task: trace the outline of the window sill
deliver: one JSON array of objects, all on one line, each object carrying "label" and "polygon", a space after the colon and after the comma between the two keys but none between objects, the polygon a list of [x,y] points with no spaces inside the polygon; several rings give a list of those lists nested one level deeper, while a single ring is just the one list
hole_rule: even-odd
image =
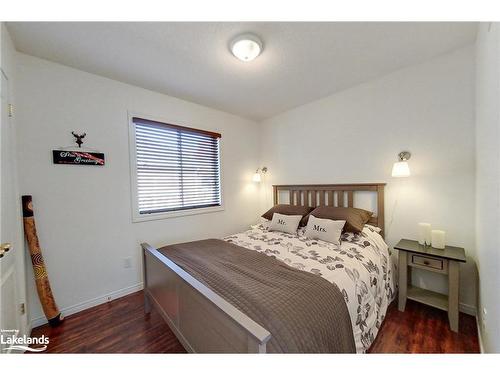
[{"label": "window sill", "polygon": [[210,213],[224,211],[224,206],[219,206],[217,207],[197,208],[193,209],[168,212],[161,213],[147,214],[137,214],[133,215],[132,220],[133,223],[143,222],[147,221],[168,219],[170,218],[186,216],[205,214]]}]

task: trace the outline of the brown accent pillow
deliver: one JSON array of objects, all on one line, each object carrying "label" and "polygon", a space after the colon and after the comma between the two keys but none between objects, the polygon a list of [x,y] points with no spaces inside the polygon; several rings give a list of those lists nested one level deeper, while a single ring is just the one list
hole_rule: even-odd
[{"label": "brown accent pillow", "polygon": [[285,215],[302,215],[302,218],[298,226],[305,226],[307,223],[306,217],[314,210],[314,207],[301,206],[297,206],[288,204],[278,204],[273,207],[261,216],[268,220],[272,220],[273,214],[277,213]]},{"label": "brown accent pillow", "polygon": [[[372,212],[357,208],[347,207],[342,207],[322,206],[314,209],[310,214],[317,218],[337,220],[345,220],[346,222],[344,227],[344,231],[349,232],[358,233],[362,231],[364,226],[370,219],[373,214]],[[309,216],[308,214],[303,220],[307,223]]]}]

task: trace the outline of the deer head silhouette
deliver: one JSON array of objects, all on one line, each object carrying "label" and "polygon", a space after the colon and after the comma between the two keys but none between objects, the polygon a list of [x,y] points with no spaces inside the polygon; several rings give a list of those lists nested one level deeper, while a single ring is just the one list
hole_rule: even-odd
[{"label": "deer head silhouette", "polygon": [[80,134],[76,134],[76,133],[72,131],[72,135],[76,138],[76,140],[75,142],[79,145],[77,146],[81,148],[81,146],[83,143],[82,139],[86,136],[86,133]]}]

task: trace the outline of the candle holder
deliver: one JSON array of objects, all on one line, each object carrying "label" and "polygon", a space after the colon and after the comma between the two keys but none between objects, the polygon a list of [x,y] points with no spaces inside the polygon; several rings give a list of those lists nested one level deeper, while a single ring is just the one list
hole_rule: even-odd
[{"label": "candle holder", "polygon": [[430,246],[431,244],[431,224],[427,223],[418,223],[418,241],[420,245],[426,246]]},{"label": "candle holder", "polygon": [[432,230],[431,235],[431,243],[433,248],[438,249],[444,249],[446,245],[445,240],[446,236],[446,232],[442,230]]}]

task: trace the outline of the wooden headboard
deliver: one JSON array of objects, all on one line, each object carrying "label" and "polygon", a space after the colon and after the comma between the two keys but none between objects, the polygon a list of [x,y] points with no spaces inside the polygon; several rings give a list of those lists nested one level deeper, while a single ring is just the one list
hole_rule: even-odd
[{"label": "wooden headboard", "polygon": [[[385,183],[374,183],[368,184],[365,183],[361,184],[330,184],[308,185],[273,185],[273,200],[275,205],[279,203],[280,192],[288,192],[289,200],[289,204],[296,205],[304,205],[312,207],[323,206],[348,207],[354,207],[354,193],[360,191],[369,191],[376,192],[377,206],[377,215],[370,219],[369,224],[379,227],[382,231],[382,237],[385,233],[384,200],[384,191]],[[356,207],[360,209],[365,207]]]}]

